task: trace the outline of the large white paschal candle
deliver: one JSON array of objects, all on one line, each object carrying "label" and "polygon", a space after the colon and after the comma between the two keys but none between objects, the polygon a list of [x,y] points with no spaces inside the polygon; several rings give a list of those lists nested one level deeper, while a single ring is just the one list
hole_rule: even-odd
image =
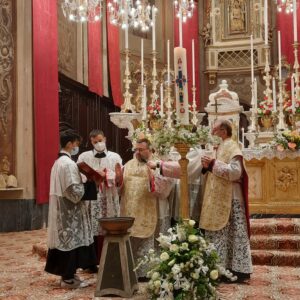
[{"label": "large white paschal candle", "polygon": [[187,72],[186,53],[186,49],[181,47],[176,47],[174,50],[174,65],[176,81],[175,83],[176,105],[176,115],[179,122],[183,125],[189,125],[189,114],[188,95]]}]

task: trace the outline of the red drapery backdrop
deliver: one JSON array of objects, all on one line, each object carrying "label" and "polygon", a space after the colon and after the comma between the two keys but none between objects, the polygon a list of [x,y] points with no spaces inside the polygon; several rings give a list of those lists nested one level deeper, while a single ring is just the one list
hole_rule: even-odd
[{"label": "red drapery backdrop", "polygon": [[95,93],[99,95],[99,96],[103,96],[103,73],[102,50],[102,36],[101,32],[102,28],[102,21],[96,22],[89,22],[88,25],[88,87],[90,91]]},{"label": "red drapery backdrop", "polygon": [[119,27],[111,24],[109,20],[109,16],[107,11],[107,35],[108,49],[109,69],[110,81],[112,93],[112,97],[115,105],[119,107],[123,104],[123,100],[121,86],[120,64],[120,60],[119,37]]},{"label": "red drapery backdrop", "polygon": [[36,201],[40,204],[48,202],[49,194],[50,171],[59,150],[59,115],[58,92],[58,66],[57,43],[58,32],[57,31],[57,6],[56,1],[50,0],[32,0],[33,18],[33,67],[34,113],[35,151]]},{"label": "red drapery backdrop", "polygon": [[[293,67],[294,61],[294,57],[293,48],[292,44],[294,43],[293,38],[293,14],[287,14],[283,12],[279,13],[277,13],[277,30],[282,32],[281,33],[281,44],[282,56],[286,57],[289,64]],[[300,10],[298,7],[297,12],[297,18],[298,24],[297,22],[298,34],[298,40],[299,42],[300,20]]]},{"label": "red drapery backdrop", "polygon": [[[187,52],[187,61],[188,83],[188,87],[189,103],[192,103],[192,89],[191,91],[192,85],[192,41],[194,38],[195,52],[195,79],[196,95],[196,99],[197,107],[199,108],[200,101],[200,97],[199,70],[199,51],[198,28],[198,3],[195,1],[195,5],[192,18],[188,18],[186,22],[183,25],[182,31],[183,41],[183,48],[185,48]],[[177,47],[179,46],[179,20],[176,16],[175,10],[174,13],[174,46]]]}]

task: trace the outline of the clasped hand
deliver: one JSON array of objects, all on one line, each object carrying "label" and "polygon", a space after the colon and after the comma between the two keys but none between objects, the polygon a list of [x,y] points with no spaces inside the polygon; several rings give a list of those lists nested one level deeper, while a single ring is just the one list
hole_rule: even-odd
[{"label": "clasped hand", "polygon": [[213,159],[210,157],[206,156],[202,156],[201,159],[202,166],[205,168],[208,168],[210,164]]}]

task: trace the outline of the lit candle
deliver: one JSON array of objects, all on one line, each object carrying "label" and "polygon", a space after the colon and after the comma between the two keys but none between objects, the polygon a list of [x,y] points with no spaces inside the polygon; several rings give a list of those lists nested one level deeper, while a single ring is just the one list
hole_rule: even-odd
[{"label": "lit candle", "polygon": [[281,33],[282,32],[278,31],[278,61],[279,77],[279,78],[280,83],[282,79],[281,60]]},{"label": "lit candle", "polygon": [[294,78],[294,74],[291,78],[291,92],[292,104],[291,102],[292,106],[292,111],[294,114],[295,110],[295,93]]},{"label": "lit candle", "polygon": [[265,0],[264,3],[264,21],[265,37],[265,45],[268,45],[268,0]]},{"label": "lit candle", "polygon": [[183,48],[181,47],[183,47],[182,32],[182,12],[180,7],[179,16],[179,47]]},{"label": "lit candle", "polygon": [[192,41],[192,84],[194,88],[195,86],[195,57],[194,42],[194,38]]},{"label": "lit candle", "polygon": [[276,86],[275,79],[274,76],[272,80],[273,96],[273,111],[275,112],[277,111],[276,102]]},{"label": "lit candle", "polygon": [[167,76],[168,86],[170,86],[170,42],[168,39],[167,44]]},{"label": "lit candle", "polygon": [[163,99],[164,101],[163,94],[163,83],[161,83],[160,88],[160,100],[161,112],[160,114],[163,119],[164,113],[164,106]]},{"label": "lit candle", "polygon": [[144,46],[143,39],[141,39],[141,84],[143,87],[144,83]]},{"label": "lit candle", "polygon": [[294,0],[293,1],[293,21],[294,37],[294,42],[296,43],[298,39],[297,36],[297,4],[296,2],[298,1]]},{"label": "lit candle", "polygon": [[250,44],[251,48],[251,81],[252,87],[253,89],[254,79],[254,57],[253,42],[253,35],[251,35],[250,43],[251,45]]},{"label": "lit candle", "polygon": [[155,33],[156,29],[156,18],[155,13],[156,15],[156,9],[154,5],[152,7],[152,25],[153,23],[152,28],[152,50],[155,51],[156,49],[156,31]]}]

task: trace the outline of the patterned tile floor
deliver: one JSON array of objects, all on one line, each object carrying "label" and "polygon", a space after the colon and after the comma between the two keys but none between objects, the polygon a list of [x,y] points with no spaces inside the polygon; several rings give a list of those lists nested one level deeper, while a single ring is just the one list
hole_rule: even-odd
[{"label": "patterned tile floor", "polygon": [[[84,274],[79,275],[91,283],[91,285],[84,289],[69,290],[60,288],[59,283],[59,278],[48,274],[43,271],[45,260],[37,255],[32,254],[32,248],[34,244],[43,243],[46,237],[46,230],[35,230],[37,231],[10,233],[0,233],[0,300],[46,300],[50,299],[87,300],[94,299],[94,294],[96,279],[96,275]],[[300,268],[263,266],[255,266],[253,275],[248,284],[240,284],[220,285],[218,289],[219,295],[221,300],[263,300],[267,299],[280,300],[300,300]],[[145,284],[141,284],[139,293],[132,298],[138,300],[147,299],[145,292]],[[120,298],[96,298],[99,299],[122,299]]]}]

